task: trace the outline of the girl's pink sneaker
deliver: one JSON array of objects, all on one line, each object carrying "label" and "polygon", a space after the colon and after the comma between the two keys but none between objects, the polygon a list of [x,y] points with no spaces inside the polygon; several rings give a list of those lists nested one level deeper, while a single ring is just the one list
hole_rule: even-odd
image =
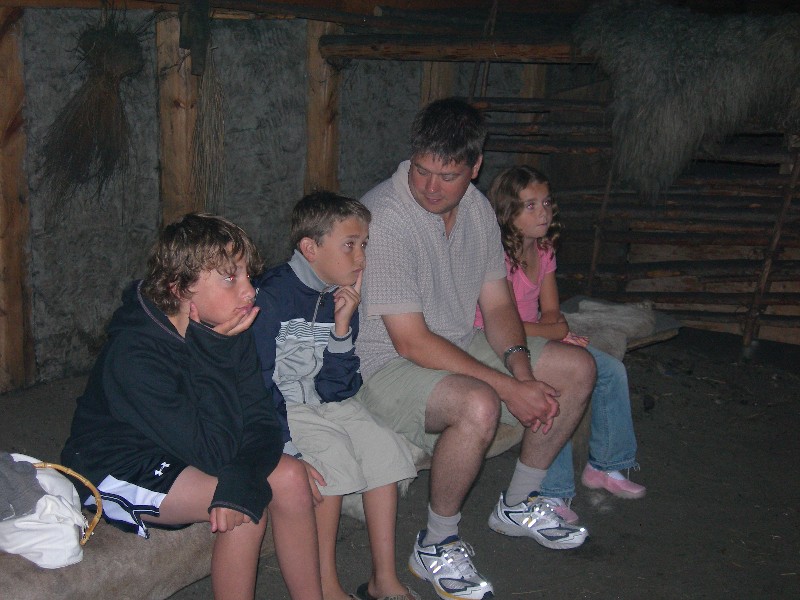
[{"label": "girl's pink sneaker", "polygon": [[638,499],[644,497],[646,493],[646,488],[629,480],[623,476],[617,471],[611,471],[607,472],[596,469],[587,463],[581,478],[583,484],[587,487],[593,489],[604,489],[614,495],[626,499]]}]

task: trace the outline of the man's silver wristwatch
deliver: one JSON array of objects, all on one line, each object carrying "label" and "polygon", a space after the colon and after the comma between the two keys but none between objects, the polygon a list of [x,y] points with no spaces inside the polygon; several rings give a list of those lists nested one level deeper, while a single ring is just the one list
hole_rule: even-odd
[{"label": "man's silver wristwatch", "polygon": [[511,355],[517,352],[523,352],[527,354],[529,361],[531,356],[530,351],[527,346],[521,345],[510,346],[504,353],[503,358],[503,363],[506,369],[510,372],[510,369],[508,365],[508,360]]}]

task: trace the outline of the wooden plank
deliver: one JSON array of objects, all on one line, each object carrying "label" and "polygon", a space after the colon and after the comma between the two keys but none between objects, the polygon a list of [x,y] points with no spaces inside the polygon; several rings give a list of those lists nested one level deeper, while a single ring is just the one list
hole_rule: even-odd
[{"label": "wooden plank", "polygon": [[[763,261],[756,260],[701,260],[697,261],[681,260],[671,261],[626,263],[614,265],[598,264],[598,276],[622,281],[646,278],[665,278],[670,277],[693,278],[718,278],[722,280],[737,280],[746,278],[752,285]],[[773,281],[788,281],[800,279],[800,261],[774,261],[773,268]],[[585,270],[588,266],[584,264],[559,265],[558,274],[568,275]]]},{"label": "wooden plank", "polygon": [[339,145],[340,88],[340,79],[339,70],[334,68],[319,54],[319,39],[324,36],[341,30],[338,25],[316,21],[307,21],[307,95],[307,141],[306,170],[304,186],[305,193],[323,189],[335,192],[339,190],[338,171]]},{"label": "wooden plank", "polygon": [[0,394],[33,383],[35,366],[31,321],[30,293],[27,282],[27,252],[29,233],[29,216],[27,180],[23,167],[26,144],[23,113],[24,95],[24,78],[19,42],[22,32],[20,18],[22,13],[20,9],[0,8]]},{"label": "wooden plank", "polygon": [[551,141],[545,138],[535,139],[520,139],[498,138],[488,137],[485,146],[486,151],[517,153],[562,154],[590,154],[611,153],[611,147],[609,142]]},{"label": "wooden plank", "polygon": [[192,144],[197,114],[197,78],[191,75],[191,57],[179,47],[180,24],[176,14],[170,13],[168,17],[157,19],[156,32],[160,135],[160,186],[163,224],[171,223],[186,213],[204,210],[203,200],[192,195]]},{"label": "wooden plank", "polygon": [[477,39],[473,36],[448,36],[401,34],[385,34],[381,35],[347,35],[325,36],[320,41],[320,52],[327,60],[342,59],[449,61],[473,62],[479,61],[527,63],[584,64],[594,62],[594,58],[580,53],[568,42],[562,41],[539,42],[535,44],[518,40],[504,39],[500,37]]},{"label": "wooden plank", "polygon": [[[626,291],[619,294],[626,298],[625,302],[653,301],[660,304],[681,305],[689,304],[698,305],[727,306],[746,307],[750,305],[753,297],[753,292],[732,293],[690,292],[653,291],[651,292],[631,291]],[[765,293],[760,300],[759,307],[763,308],[767,306],[800,306],[800,294],[782,293]]]},{"label": "wooden plank", "polygon": [[[742,240],[741,236],[733,234],[677,233],[670,232],[618,231],[607,231],[604,235],[605,241],[657,245],[684,245],[699,246],[703,245],[726,246],[753,246],[766,247],[770,240],[770,234],[766,231],[753,235],[750,239]],[[781,245],[787,247],[800,247],[800,236],[796,235],[787,235],[781,239]]]},{"label": "wooden plank", "polygon": [[[598,136],[610,139],[610,129],[601,125],[596,125],[576,123],[549,123],[535,120],[539,115],[523,114],[520,118],[525,118],[527,122],[513,123],[488,123],[488,130],[490,134],[509,136],[549,135],[565,137],[570,136]],[[541,67],[543,65],[525,65]]]},{"label": "wooden plank", "polygon": [[607,108],[606,104],[594,101],[562,99],[526,98],[485,97],[473,99],[472,105],[479,110],[494,112],[512,112],[516,113],[527,112],[573,112],[605,115]]}]

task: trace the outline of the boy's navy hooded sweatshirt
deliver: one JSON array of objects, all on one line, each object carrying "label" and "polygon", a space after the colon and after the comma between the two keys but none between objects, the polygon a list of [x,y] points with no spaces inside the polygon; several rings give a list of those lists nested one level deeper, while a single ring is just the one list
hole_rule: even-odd
[{"label": "boy's navy hooded sweatshirt", "polygon": [[219,479],[211,506],[237,509],[257,522],[272,497],[267,477],[276,467],[282,452],[280,425],[262,380],[252,337],[249,333],[232,336],[220,335],[205,325],[191,321],[184,337],[180,335],[164,313],[141,294],[140,284],[134,283],[123,293],[123,304],[114,314],[108,328],[108,339],[90,375],[85,392],[78,400],[69,438],[62,453],[62,462],[98,485],[108,474],[131,472],[131,465],[144,464],[166,454]]},{"label": "boy's navy hooded sweatshirt", "polygon": [[300,252],[296,250],[290,261],[269,270],[253,283],[258,289],[255,303],[261,310],[252,327],[261,364],[264,382],[272,391],[273,398],[283,425],[285,452],[296,454],[297,450],[292,443],[286,416],[286,403],[313,404],[343,401],[353,396],[361,386],[360,361],[355,352],[354,344],[358,331],[358,311],[353,313],[348,334],[343,339],[334,336],[334,306],[333,293],[338,287],[328,285],[320,279]]}]

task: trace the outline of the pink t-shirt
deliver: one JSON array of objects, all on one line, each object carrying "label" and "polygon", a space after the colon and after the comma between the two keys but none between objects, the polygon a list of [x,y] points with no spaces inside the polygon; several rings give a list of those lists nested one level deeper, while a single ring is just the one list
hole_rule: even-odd
[{"label": "pink t-shirt", "polygon": [[[540,291],[545,275],[556,271],[556,258],[552,249],[543,250],[539,249],[540,266],[536,283],[532,282],[521,268],[516,269],[512,274],[511,269],[512,263],[506,255],[507,279],[511,282],[516,303],[522,321],[536,323],[539,319],[539,301]],[[479,308],[476,308],[475,327],[483,329],[484,325],[482,315]]]}]

